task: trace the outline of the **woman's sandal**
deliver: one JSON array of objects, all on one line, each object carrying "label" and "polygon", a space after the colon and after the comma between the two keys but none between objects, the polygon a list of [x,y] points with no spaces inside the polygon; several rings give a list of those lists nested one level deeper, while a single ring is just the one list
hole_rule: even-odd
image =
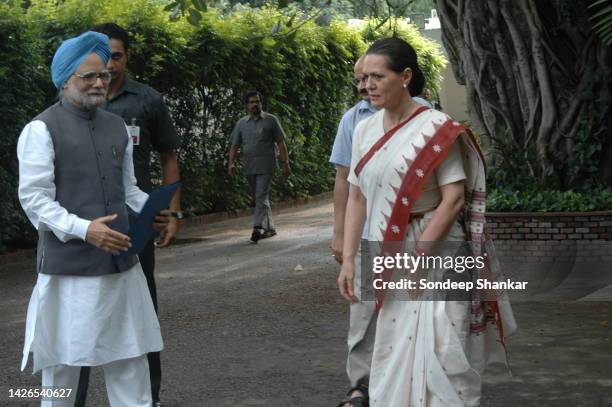
[{"label": "woman's sandal", "polygon": [[[346,397],[343,401],[339,403],[337,407],[344,407],[347,403],[352,407],[369,407],[369,403],[368,384],[361,383],[349,390]],[[351,397],[351,394],[356,391],[360,391],[364,396],[359,396]]]}]

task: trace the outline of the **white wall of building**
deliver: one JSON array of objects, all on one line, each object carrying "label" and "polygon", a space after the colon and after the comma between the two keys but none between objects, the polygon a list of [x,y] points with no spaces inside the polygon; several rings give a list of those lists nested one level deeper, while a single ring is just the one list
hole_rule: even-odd
[{"label": "white wall of building", "polygon": [[[456,120],[469,120],[466,91],[464,86],[458,84],[454,76],[450,62],[442,72],[443,79],[440,91],[440,103],[444,112],[448,114]],[[422,30],[421,33],[425,36],[439,43],[444,54],[448,59],[448,54],[442,42],[441,36],[442,36],[438,18],[433,19],[429,18],[429,24],[426,19],[426,27],[439,27]],[[431,19],[437,21],[437,23],[431,23]]]}]

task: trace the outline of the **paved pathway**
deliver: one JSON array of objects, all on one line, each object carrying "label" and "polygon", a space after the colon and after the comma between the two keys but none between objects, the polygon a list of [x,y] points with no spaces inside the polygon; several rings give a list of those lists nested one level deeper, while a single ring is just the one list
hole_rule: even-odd
[{"label": "paved pathway", "polygon": [[[328,248],[331,235],[331,203],[322,203],[281,212],[276,217],[279,236],[248,246],[250,220],[245,218],[217,223],[203,229],[191,229],[184,233],[182,244],[158,252],[157,278],[160,302],[160,319],[165,342],[163,357],[164,378],[162,396],[167,406],[262,406],[333,407],[347,387],[344,371],[347,306],[337,293],[335,286],[337,270]],[[521,329],[510,341],[509,350],[513,373],[512,378],[502,369],[492,370],[485,378],[483,406],[612,406],[612,301],[551,302],[520,302],[514,308]],[[25,313],[35,277],[32,261],[21,264],[5,266],[0,272],[0,406],[33,406],[39,403],[8,400],[8,388],[39,386],[41,376],[19,371]],[[89,406],[107,406],[100,369],[94,369]],[[605,290],[588,299],[607,299]]]}]

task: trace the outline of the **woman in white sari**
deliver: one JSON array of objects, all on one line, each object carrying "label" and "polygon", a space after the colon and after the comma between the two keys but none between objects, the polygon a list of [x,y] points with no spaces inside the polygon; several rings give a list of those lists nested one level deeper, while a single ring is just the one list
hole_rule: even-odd
[{"label": "woman in white sari", "polygon": [[[351,184],[345,224],[344,260],[338,282],[341,294],[350,301],[356,301],[354,289],[354,257],[360,242],[360,234],[366,218],[370,229],[369,241],[381,242],[382,247],[394,243],[419,242],[413,247],[420,252],[427,242],[471,240],[476,255],[484,253],[488,246],[484,234],[484,201],[485,197],[484,164],[479,148],[469,131],[443,113],[419,106],[411,97],[420,93],[424,85],[424,78],[418,66],[416,53],[408,43],[396,37],[375,41],[367,52],[364,61],[364,77],[372,105],[380,109],[377,113],[360,123],[355,130],[350,174],[348,179]],[[370,382],[369,404],[375,407],[399,407],[476,406],[480,404],[481,374],[488,362],[505,360],[503,338],[516,328],[506,300],[484,301],[474,298],[469,301],[384,301],[384,292],[377,292],[377,307],[379,311]],[[490,262],[488,272],[493,273],[495,264]]]}]

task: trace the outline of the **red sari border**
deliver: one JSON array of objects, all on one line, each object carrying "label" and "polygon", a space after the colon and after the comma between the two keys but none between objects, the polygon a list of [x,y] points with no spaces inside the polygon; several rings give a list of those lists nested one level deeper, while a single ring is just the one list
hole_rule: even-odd
[{"label": "red sari border", "polygon": [[424,111],[430,109],[424,106],[420,106],[414,113],[391,129],[380,138],[361,159],[357,165],[354,171],[357,178],[363,169],[363,168],[370,160],[378,150],[384,146],[392,137],[396,132],[418,115]]},{"label": "red sari border", "polygon": [[[428,141],[412,162],[405,158],[409,169],[404,175],[400,188],[396,190],[397,194],[383,237],[382,253],[388,256],[391,245],[385,243],[404,241],[406,236],[406,232],[411,220],[411,211],[415,203],[421,195],[423,186],[432,173],[448,155],[453,144],[461,133],[465,132],[465,127],[453,120],[449,119],[441,125],[434,123],[435,133]],[[385,295],[385,290],[376,290],[376,310],[379,311],[382,307]],[[389,281],[393,270],[385,269],[382,274],[383,281]]]}]

